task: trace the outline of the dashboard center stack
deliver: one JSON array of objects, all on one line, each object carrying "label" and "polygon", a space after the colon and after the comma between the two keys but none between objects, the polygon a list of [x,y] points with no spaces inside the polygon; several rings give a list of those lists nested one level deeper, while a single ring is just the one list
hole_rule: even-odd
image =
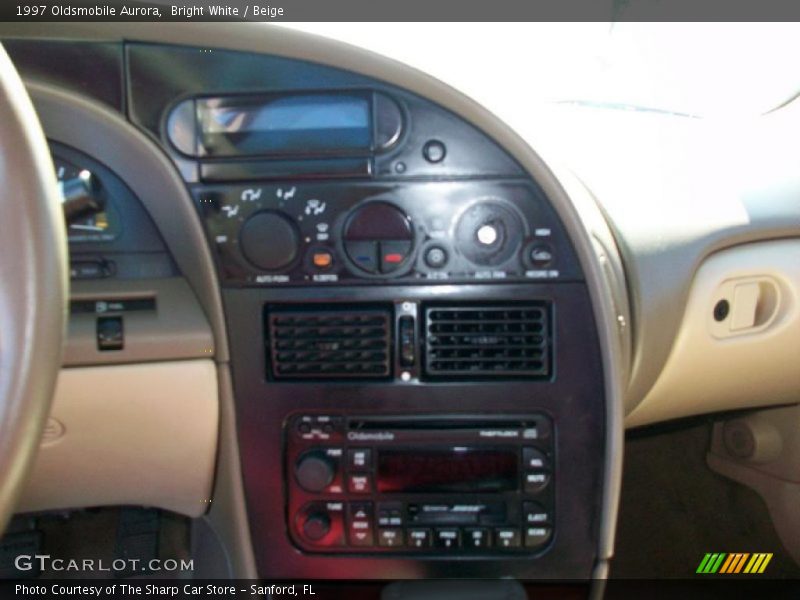
[{"label": "dashboard center stack", "polygon": [[540,184],[485,130],[429,99],[364,76],[319,65],[271,57],[253,58],[246,75],[218,68],[225,56],[137,45],[127,51],[134,79],[150,77],[151,65],[180,62],[196,81],[169,96],[132,102],[132,118],[160,140],[189,187],[216,265],[227,321],[243,476],[259,573],[263,577],[382,579],[441,577],[589,577],[596,557],[603,472],[605,412],[601,355],[591,302],[580,262],[566,228]]}]

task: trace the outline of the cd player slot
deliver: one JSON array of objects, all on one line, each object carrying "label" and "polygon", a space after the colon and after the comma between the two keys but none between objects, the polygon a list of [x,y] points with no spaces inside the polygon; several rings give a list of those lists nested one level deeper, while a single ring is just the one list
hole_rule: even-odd
[{"label": "cd player slot", "polygon": [[536,420],[525,421],[513,420],[461,420],[455,418],[444,420],[427,420],[423,419],[403,420],[386,419],[352,420],[348,423],[348,429],[352,431],[366,431],[391,429],[396,430],[479,430],[529,427],[527,426],[536,425]]}]

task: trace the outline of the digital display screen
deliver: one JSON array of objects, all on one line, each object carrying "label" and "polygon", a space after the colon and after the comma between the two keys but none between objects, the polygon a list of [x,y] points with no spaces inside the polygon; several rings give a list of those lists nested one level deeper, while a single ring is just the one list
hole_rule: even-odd
[{"label": "digital display screen", "polygon": [[280,96],[247,101],[224,98],[199,100],[197,106],[201,148],[206,156],[279,155],[326,155],[369,150],[372,144],[372,133],[370,103],[367,96],[354,94],[311,94],[305,95]]},{"label": "digital display screen", "polygon": [[450,448],[444,449],[404,451],[400,450],[381,450],[378,455],[377,487],[380,493],[405,493],[494,492],[512,491],[518,489],[518,463],[517,452],[513,449],[491,449]]}]

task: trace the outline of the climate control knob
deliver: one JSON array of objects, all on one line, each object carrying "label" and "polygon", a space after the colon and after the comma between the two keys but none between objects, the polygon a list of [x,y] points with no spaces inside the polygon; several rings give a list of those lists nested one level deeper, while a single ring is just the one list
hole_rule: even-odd
[{"label": "climate control knob", "polygon": [[302,488],[309,492],[317,493],[325,490],[332,482],[336,475],[336,462],[321,451],[312,451],[305,454],[298,459],[295,470],[295,475],[296,479]]},{"label": "climate control knob", "polygon": [[490,200],[474,204],[462,214],[455,228],[456,243],[460,253],[472,263],[480,267],[498,267],[518,255],[524,239],[525,229],[520,217],[510,204],[499,201]]},{"label": "climate control knob", "polygon": [[260,269],[270,271],[281,269],[291,264],[297,256],[299,247],[299,239],[297,228],[294,223],[280,213],[273,211],[263,211],[251,216],[244,224],[240,232],[239,241],[242,253],[249,262]]}]

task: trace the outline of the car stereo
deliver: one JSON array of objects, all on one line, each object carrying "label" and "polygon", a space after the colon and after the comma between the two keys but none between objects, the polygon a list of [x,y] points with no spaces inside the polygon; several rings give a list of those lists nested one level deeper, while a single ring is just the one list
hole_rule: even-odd
[{"label": "car stereo", "polygon": [[553,536],[555,463],[552,420],[542,414],[505,418],[464,416],[384,417],[302,414],[289,419],[286,432],[286,466],[288,477],[288,530],[294,543],[306,552],[347,553],[427,553],[505,555],[509,553],[542,553]]}]

